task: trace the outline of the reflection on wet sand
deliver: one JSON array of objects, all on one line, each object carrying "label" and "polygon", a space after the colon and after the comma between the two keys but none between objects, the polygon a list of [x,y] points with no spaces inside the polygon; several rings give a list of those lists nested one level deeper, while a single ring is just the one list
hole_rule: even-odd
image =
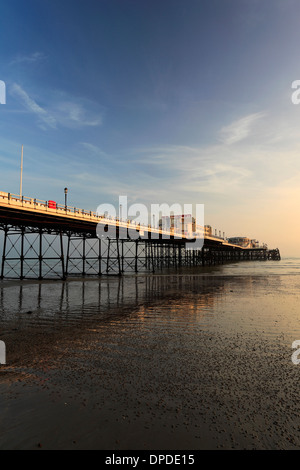
[{"label": "reflection on wet sand", "polygon": [[[213,305],[215,295],[219,295],[229,289],[230,278],[218,278],[195,275],[157,275],[153,276],[128,276],[112,278],[103,278],[99,281],[94,279],[86,280],[78,280],[62,282],[25,282],[13,281],[0,285],[0,318],[2,329],[8,320],[14,321],[16,315],[27,313],[32,315],[29,319],[45,317],[55,323],[56,318],[52,314],[58,314],[70,319],[68,314],[73,313],[73,321],[79,317],[86,319],[89,315],[96,316],[101,312],[112,308],[133,306],[139,303],[145,303],[158,301],[167,297],[171,301],[190,294],[195,294],[192,300],[195,304],[192,308],[200,309]],[[239,277],[239,285],[255,291],[256,287],[255,282],[251,277]],[[260,278],[259,282],[267,286],[268,278]],[[272,290],[274,287],[274,279],[280,284],[280,277],[272,278]]]},{"label": "reflection on wet sand", "polygon": [[300,444],[300,432],[294,418],[297,414],[297,369],[290,360],[292,340],[300,338],[297,297],[298,287],[296,276],[212,276],[187,273],[179,273],[172,275],[124,276],[89,280],[85,279],[63,282],[4,282],[0,289],[0,337],[7,345],[7,366],[0,371],[0,406],[3,414],[0,429],[0,448],[36,448],[40,442],[44,448],[150,449],[277,448],[293,448]]},{"label": "reflection on wet sand", "polygon": [[[202,330],[211,330],[217,325],[223,327],[233,325],[241,319],[231,317],[234,308],[215,322],[223,297],[232,296],[232,288],[247,291],[248,295],[255,297],[260,286],[271,288],[268,278],[239,277],[238,281],[228,277],[212,277],[186,274],[184,275],[164,275],[109,277],[98,280],[79,280],[60,282],[17,282],[4,283],[0,289],[0,317],[1,339],[7,343],[7,362],[19,370],[21,366],[29,361],[40,362],[45,354],[49,355],[49,348],[52,343],[64,342],[69,338],[74,339],[87,328],[100,329],[107,325],[130,324],[133,329],[145,322],[152,328],[154,324],[160,328],[170,332],[175,328],[188,328]],[[272,276],[272,290],[279,290],[280,277]],[[38,355],[35,349],[39,345]],[[24,355],[19,355],[22,349]]]},{"label": "reflection on wet sand", "polygon": [[133,277],[126,277],[101,279],[101,281],[89,280],[84,280],[69,282],[42,282],[5,285],[0,288],[0,318],[2,335],[8,333],[11,327],[31,325],[40,325],[39,320],[52,328],[64,321],[66,326],[82,321],[103,321],[108,319],[106,315],[113,309],[113,317],[115,322],[117,316],[127,315],[130,307],[135,308],[139,305],[153,303],[168,298],[170,307],[172,303],[179,304],[181,298],[189,293],[196,294],[191,300],[191,304],[187,309],[198,311],[213,306],[214,296],[219,295],[225,288],[219,281],[214,283],[198,276],[155,276]]}]

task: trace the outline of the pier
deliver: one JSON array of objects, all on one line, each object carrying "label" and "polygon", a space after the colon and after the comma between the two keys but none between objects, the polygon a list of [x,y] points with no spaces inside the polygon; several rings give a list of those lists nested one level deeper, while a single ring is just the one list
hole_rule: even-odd
[{"label": "pier", "polygon": [[[37,199],[0,192],[0,230],[3,234],[0,278],[42,279],[53,278],[66,279],[70,276],[103,275],[121,275],[125,273],[146,271],[154,273],[163,269],[202,266],[249,260],[280,260],[280,253],[278,248],[270,250],[265,246],[244,247],[230,242],[224,237],[214,235],[203,227],[204,245],[198,249],[192,249],[196,240],[190,240],[183,234],[173,229],[165,230],[147,225],[138,224],[132,221],[113,218],[77,208]],[[97,236],[97,227],[99,223],[105,233],[112,226],[116,236],[108,239]]]}]

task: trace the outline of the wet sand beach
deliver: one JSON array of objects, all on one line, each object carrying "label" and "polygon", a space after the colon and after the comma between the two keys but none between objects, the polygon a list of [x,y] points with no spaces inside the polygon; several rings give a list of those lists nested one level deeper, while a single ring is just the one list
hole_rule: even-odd
[{"label": "wet sand beach", "polygon": [[292,342],[300,338],[299,305],[300,280],[297,261],[285,262],[246,263],[196,270],[93,279],[77,279],[66,281],[3,281],[0,286],[0,340],[5,341],[7,350],[7,366],[0,366],[0,449],[102,449],[106,450],[201,449],[296,449],[300,447],[298,388],[300,381],[300,367],[291,363]]}]

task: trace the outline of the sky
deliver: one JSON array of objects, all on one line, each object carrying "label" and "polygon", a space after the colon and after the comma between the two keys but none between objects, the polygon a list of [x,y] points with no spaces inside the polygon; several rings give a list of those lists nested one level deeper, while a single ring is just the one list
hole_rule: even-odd
[{"label": "sky", "polygon": [[205,222],[228,236],[247,236],[268,244],[270,248],[279,247],[283,256],[300,256],[300,105],[292,102],[292,83],[300,78],[300,0],[25,0],[2,0],[0,21],[0,79],[6,84],[6,104],[0,104],[0,190],[19,195],[21,146],[24,144],[23,196],[64,203],[64,188],[68,187],[68,205],[95,211],[100,204],[110,203],[118,207],[119,196],[128,196],[128,206],[135,203],[150,204],[205,204]]}]

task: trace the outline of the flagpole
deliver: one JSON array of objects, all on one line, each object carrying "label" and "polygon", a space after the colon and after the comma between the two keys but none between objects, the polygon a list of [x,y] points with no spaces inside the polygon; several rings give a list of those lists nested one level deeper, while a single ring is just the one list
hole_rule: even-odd
[{"label": "flagpole", "polygon": [[20,200],[22,196],[22,181],[23,165],[23,146],[22,144],[21,159],[21,167],[20,182]]}]

